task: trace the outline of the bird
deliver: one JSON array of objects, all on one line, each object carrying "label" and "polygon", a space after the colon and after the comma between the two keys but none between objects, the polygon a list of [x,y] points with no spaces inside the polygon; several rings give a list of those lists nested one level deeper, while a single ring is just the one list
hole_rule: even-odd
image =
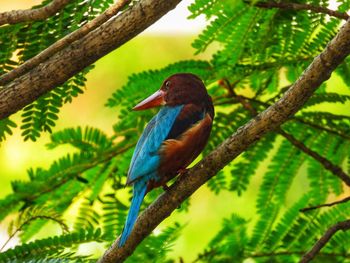
[{"label": "bird", "polygon": [[188,165],[192,163],[203,150],[209,138],[215,113],[212,101],[202,80],[197,76],[191,73],[177,73],[167,78],[162,84],[159,90],[136,105],[133,109],[137,111],[149,109],[154,107],[161,106],[160,110],[150,121],[145,128],[138,141],[132,156],[128,172],[126,185],[133,185],[133,195],[130,208],[127,217],[118,245],[123,247],[131,233],[139,212],[141,204],[146,194],[153,189],[157,187],[162,187],[166,190],[168,181],[172,179],[177,175],[185,172]]}]

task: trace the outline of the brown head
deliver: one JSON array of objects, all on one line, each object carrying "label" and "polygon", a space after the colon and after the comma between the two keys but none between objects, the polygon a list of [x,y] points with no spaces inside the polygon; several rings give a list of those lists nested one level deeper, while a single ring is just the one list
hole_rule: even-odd
[{"label": "brown head", "polygon": [[159,90],[138,104],[132,109],[137,110],[142,110],[162,105],[173,106],[184,104],[189,104],[212,105],[211,99],[201,79],[195,75],[190,73],[179,73],[171,76],[166,79]]}]

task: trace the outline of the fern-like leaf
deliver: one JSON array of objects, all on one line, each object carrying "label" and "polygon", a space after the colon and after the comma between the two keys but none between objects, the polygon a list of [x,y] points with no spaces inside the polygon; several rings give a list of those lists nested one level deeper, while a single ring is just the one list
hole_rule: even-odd
[{"label": "fern-like leaf", "polygon": [[42,239],[31,242],[21,245],[19,245],[0,254],[0,263],[13,262],[17,260],[27,260],[41,258],[43,254],[49,256],[47,255],[53,254],[64,251],[64,249],[79,244],[91,242],[102,241],[102,235],[100,229],[93,230],[89,229],[87,230],[81,230],[78,232]]}]

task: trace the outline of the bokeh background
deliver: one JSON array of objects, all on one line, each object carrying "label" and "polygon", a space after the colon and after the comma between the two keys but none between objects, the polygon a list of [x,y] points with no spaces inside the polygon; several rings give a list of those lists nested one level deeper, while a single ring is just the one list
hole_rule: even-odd
[{"label": "bokeh background", "polygon": [[[195,56],[191,43],[205,25],[205,19],[201,17],[195,20],[187,20],[186,18],[189,14],[186,7],[193,1],[185,0],[173,11],[168,14],[147,30],[118,49],[101,59],[95,64],[95,68],[87,75],[87,83],[85,93],[63,107],[55,131],[68,127],[93,125],[112,135],[112,125],[116,119],[116,114],[114,110],[103,106],[114,90],[126,83],[127,77],[131,74],[144,70],[160,68],[177,61],[191,58],[202,59],[209,59],[216,46],[212,47],[204,53]],[[180,237],[174,246],[171,255],[175,258],[182,257],[186,262],[191,261],[203,250],[219,229],[222,219],[229,216],[234,212],[254,221],[255,207],[255,194],[259,186],[261,177],[257,176],[251,183],[248,190],[240,197],[233,193],[223,192],[217,195],[203,187],[193,195],[189,214],[177,214],[163,222],[159,229],[175,221],[186,223]],[[48,151],[44,145],[49,141],[49,134],[43,134],[36,143],[30,141],[24,142],[20,135],[20,131],[18,127],[14,132],[0,147],[0,199],[11,192],[11,180],[27,180],[26,170],[31,167],[49,167],[51,162],[71,150],[68,146]],[[40,0],[0,0],[0,12],[16,9],[25,9],[41,2]],[[350,95],[349,90],[339,78],[332,77],[326,87],[332,87],[332,91]],[[294,202],[301,188],[306,184],[302,176],[297,176],[293,183],[291,195],[287,198],[287,202]],[[327,110],[343,114],[350,115],[350,104],[345,104],[330,108],[326,105]],[[0,247],[7,238],[7,225],[12,218],[7,218],[0,226]],[[44,237],[55,233],[59,230],[53,225],[47,228],[36,236]],[[99,253],[103,253],[103,248],[91,243],[86,249]],[[66,214],[67,221],[77,211],[73,206]],[[257,173],[263,174],[268,162],[264,162]],[[18,240],[14,239],[8,246],[14,246]],[[19,120],[19,113],[12,120]]]}]

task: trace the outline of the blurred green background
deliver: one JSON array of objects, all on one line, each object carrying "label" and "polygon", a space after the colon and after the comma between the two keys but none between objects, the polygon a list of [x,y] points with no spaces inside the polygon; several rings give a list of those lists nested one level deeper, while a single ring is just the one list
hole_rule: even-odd
[{"label": "blurred green background", "polygon": [[[213,50],[209,50],[204,54],[194,56],[194,50],[190,46],[197,34],[183,34],[170,31],[167,33],[150,33],[142,34],[130,41],[120,48],[101,59],[95,64],[95,68],[87,75],[87,85],[85,93],[63,107],[55,131],[68,127],[93,125],[112,135],[112,125],[116,119],[116,112],[112,109],[104,107],[105,102],[114,90],[126,83],[127,78],[130,74],[144,70],[160,68],[177,61],[190,58],[203,59],[209,58]],[[259,186],[261,176],[257,175],[252,181],[248,190],[240,197],[228,192],[222,192],[217,195],[203,187],[193,195],[189,214],[176,214],[162,223],[159,228],[175,221],[186,223],[171,255],[175,258],[181,257],[187,262],[192,260],[203,250],[219,229],[221,220],[235,212],[254,221],[255,207],[255,195]],[[43,134],[37,142],[24,142],[20,135],[21,131],[17,128],[14,132],[0,147],[0,164],[1,170],[0,199],[11,192],[11,180],[27,180],[26,170],[31,167],[49,167],[50,163],[71,149],[63,147],[48,151],[45,146],[49,138],[49,134]],[[0,12],[13,9],[27,8],[41,1],[15,0],[1,0]],[[293,202],[306,183],[301,170],[293,183],[292,194],[286,202]],[[340,79],[333,77],[328,83],[327,88],[331,87],[332,91],[346,94],[350,94]],[[5,222],[1,222],[0,229],[0,247],[7,238],[6,233],[6,226],[12,218],[8,218]],[[349,115],[350,111],[348,103],[329,110]],[[53,226],[48,230],[47,226],[40,236],[47,236],[59,230]],[[88,246],[89,250],[93,249],[96,253],[103,253],[103,248],[92,245]],[[259,175],[266,171],[267,161],[259,168]],[[74,206],[67,214],[68,222],[71,214],[76,213]],[[12,120],[19,121],[19,113]],[[184,1],[186,6],[191,1]]]}]

